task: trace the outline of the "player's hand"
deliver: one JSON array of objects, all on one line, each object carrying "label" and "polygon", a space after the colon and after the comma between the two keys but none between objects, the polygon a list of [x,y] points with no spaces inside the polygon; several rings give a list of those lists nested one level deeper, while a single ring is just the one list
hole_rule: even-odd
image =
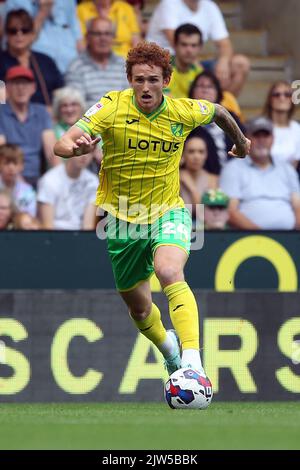
[{"label": "player's hand", "polygon": [[229,155],[236,158],[244,158],[249,154],[251,145],[251,141],[248,139],[246,139],[244,143],[239,144],[235,144],[232,148],[231,151],[228,152]]},{"label": "player's hand", "polygon": [[229,87],[231,74],[230,63],[226,58],[224,59],[220,58],[222,59],[219,59],[215,67],[215,73],[217,77],[221,83],[222,89],[226,89]]},{"label": "player's hand", "polygon": [[100,141],[102,139],[99,137],[92,139],[92,138],[88,133],[84,133],[81,137],[77,139],[73,145],[73,156],[79,156],[87,154],[93,152]]}]

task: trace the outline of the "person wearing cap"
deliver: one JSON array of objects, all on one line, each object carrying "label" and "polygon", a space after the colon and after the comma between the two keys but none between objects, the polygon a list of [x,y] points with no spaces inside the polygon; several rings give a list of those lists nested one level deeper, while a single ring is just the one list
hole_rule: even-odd
[{"label": "person wearing cap", "polygon": [[38,179],[41,174],[42,161],[41,156],[43,151],[49,166],[60,163],[60,159],[53,154],[53,147],[55,143],[55,139],[50,116],[45,106],[40,104],[30,102],[32,95],[35,93],[36,87],[34,76],[32,70],[22,66],[16,66],[9,69],[6,74],[7,103],[0,106],[0,145],[7,143],[18,145],[22,149],[24,156],[24,167],[23,176],[27,182],[35,187]]},{"label": "person wearing cap", "polygon": [[204,226],[206,230],[224,230],[228,228],[229,212],[228,213],[229,198],[221,189],[206,191],[202,196],[201,202],[204,206]]},{"label": "person wearing cap", "polygon": [[264,117],[259,117],[249,122],[247,126],[247,135],[251,140],[250,154],[243,160],[229,162],[221,173],[220,184],[223,191],[230,197],[229,210],[229,224],[235,228],[246,230],[285,230],[300,229],[300,186],[296,171],[289,163],[273,161],[271,153],[274,138],[272,121]]}]

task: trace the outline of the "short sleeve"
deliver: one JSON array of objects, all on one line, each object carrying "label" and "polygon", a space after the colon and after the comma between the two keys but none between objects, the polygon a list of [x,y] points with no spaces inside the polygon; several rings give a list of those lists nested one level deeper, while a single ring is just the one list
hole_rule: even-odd
[{"label": "short sleeve", "polygon": [[176,4],[174,8],[173,1],[175,0],[169,1],[171,0],[163,0],[161,4],[158,6],[159,12],[159,29],[162,30],[168,29],[173,30],[177,29],[178,24],[177,11]]},{"label": "short sleeve", "polygon": [[212,2],[211,2],[209,6],[210,8],[209,14],[210,24],[210,30],[209,39],[213,40],[214,41],[218,41],[229,37],[229,34],[222,14],[221,11],[217,5]]},{"label": "short sleeve", "polygon": [[190,99],[186,101],[188,101],[190,105],[192,114],[194,119],[195,124],[194,128],[200,125],[205,125],[209,124],[213,121],[215,114],[215,105],[212,103],[205,100],[194,100]]},{"label": "short sleeve", "polygon": [[239,199],[239,201],[242,197],[242,188],[241,175],[240,168],[236,165],[237,161],[232,161],[227,164],[223,169],[220,176],[220,187],[230,198]]},{"label": "short sleeve", "polygon": [[102,133],[104,130],[108,129],[115,113],[117,108],[119,92],[109,92],[103,96],[101,100],[88,109],[84,115],[75,125],[92,136],[95,136]]}]

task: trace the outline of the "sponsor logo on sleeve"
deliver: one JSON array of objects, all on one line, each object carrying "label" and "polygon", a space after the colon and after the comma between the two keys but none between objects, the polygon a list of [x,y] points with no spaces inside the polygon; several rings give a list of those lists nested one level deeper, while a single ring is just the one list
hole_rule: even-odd
[{"label": "sponsor logo on sleeve", "polygon": [[209,114],[209,110],[208,106],[204,103],[200,101],[197,101],[198,104],[200,108],[200,112],[205,115]]},{"label": "sponsor logo on sleeve", "polygon": [[103,106],[103,104],[99,103],[94,104],[91,108],[90,107],[84,115],[88,117],[93,115],[99,111]]}]

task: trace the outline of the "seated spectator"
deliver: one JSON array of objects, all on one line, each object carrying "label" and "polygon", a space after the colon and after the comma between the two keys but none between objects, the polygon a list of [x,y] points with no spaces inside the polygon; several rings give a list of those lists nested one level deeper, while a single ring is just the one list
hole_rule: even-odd
[{"label": "seated spectator", "polygon": [[51,108],[52,94],[54,90],[63,86],[63,78],[57,67],[55,62],[47,55],[37,52],[31,51],[31,47],[34,37],[34,25],[33,20],[26,10],[20,9],[21,10],[10,11],[6,17],[5,26],[6,49],[0,55],[0,80],[4,80],[6,74],[9,68],[18,65],[22,65],[31,69],[34,75],[37,88],[32,98],[32,102],[42,103]]},{"label": "seated spectator", "polygon": [[39,230],[42,228],[38,219],[25,212],[20,212],[15,215],[13,219],[13,223],[15,231],[16,230]]},{"label": "seated spectator", "polygon": [[163,47],[168,48],[172,51],[174,46],[174,33],[177,27],[183,24],[190,23],[198,27],[202,33],[204,42],[210,39],[214,42],[217,50],[217,60],[214,66],[215,73],[222,84],[222,88],[232,92],[236,96],[238,96],[246,81],[250,67],[249,59],[241,54],[233,55],[233,50],[228,31],[222,14],[218,6],[210,0],[161,0],[154,12],[150,22],[147,40],[155,42]]},{"label": "seated spectator", "polygon": [[76,0],[40,0],[36,1],[28,0],[6,0],[6,13],[12,10],[25,9],[34,20],[34,27],[36,39],[32,47],[33,50],[50,56],[56,63],[61,73],[64,74],[68,66],[82,48],[82,38],[79,23],[76,14]]},{"label": "seated spectator", "polygon": [[185,144],[182,156],[182,165],[180,169],[180,192],[185,204],[192,205],[192,218],[196,219],[197,216],[196,211],[197,205],[201,203],[202,194],[207,190],[216,188],[218,184],[218,178],[204,170],[204,164],[207,158],[207,147],[205,141],[198,137],[188,137]]},{"label": "seated spectator", "polygon": [[87,50],[77,59],[73,62],[68,69],[66,76],[66,82],[68,86],[76,88],[80,90],[88,107],[93,106],[108,90],[122,90],[129,87],[125,72],[125,64],[123,59],[112,52],[113,32],[113,25],[111,21],[106,19],[93,19],[87,26]]},{"label": "seated spectator", "polygon": [[83,35],[86,35],[87,22],[95,18],[110,19],[114,26],[114,33],[113,49],[114,53],[123,57],[126,58],[128,53],[131,48],[137,45],[141,38],[140,35],[140,30],[136,14],[134,8],[125,1],[115,0],[117,1],[105,0],[94,0],[81,3],[77,8],[77,14],[80,22]]},{"label": "seated spectator", "polygon": [[[186,98],[188,97],[191,86],[198,75],[205,70],[199,61],[201,51],[203,43],[201,31],[194,25],[190,24],[184,24],[175,29],[174,40],[175,56],[172,57],[173,73],[167,89],[165,89],[165,93],[170,95],[173,98]],[[229,92],[223,90],[223,96],[221,104],[230,111],[241,117],[241,110],[235,97]]]},{"label": "seated spectator", "polygon": [[229,212],[228,213],[229,198],[226,194],[219,189],[215,190],[210,190],[204,193],[201,201],[204,206],[204,226],[206,230],[224,230],[228,228]]},{"label": "seated spectator", "polygon": [[27,213],[32,216],[36,216],[36,195],[33,187],[24,181],[21,175],[23,171],[24,165],[23,161],[24,159],[22,151],[18,146],[11,144],[8,144],[0,146],[0,188],[5,188],[11,192],[14,204],[18,211]]},{"label": "seated spectator", "polygon": [[38,210],[39,218],[44,229],[81,230],[90,230],[95,228],[95,217],[96,209],[94,204],[96,191],[98,184],[98,178],[88,170],[86,168],[91,160],[90,156],[85,155],[80,157],[69,159],[63,164],[56,167],[48,171],[39,181],[37,198],[38,202]]},{"label": "seated spectator", "polygon": [[264,115],[272,120],[274,132],[274,143],[272,149],[272,158],[277,162],[283,161],[292,163],[296,167],[300,159],[300,124],[292,119],[295,109],[292,99],[292,89],[289,83],[284,81],[277,81],[270,89],[264,108]]},{"label": "seated spectator", "polygon": [[[232,143],[230,139],[221,128],[214,123],[205,126],[201,126],[192,131],[191,135],[197,135],[205,139],[210,150],[208,155],[208,159],[205,168],[208,171],[215,174],[219,174],[222,168],[227,162],[229,158],[228,153],[232,147]],[[195,99],[203,99],[215,103],[221,103],[223,100],[223,94],[219,80],[211,72],[205,71],[196,77],[190,89],[189,97]],[[231,112],[230,113],[237,122],[240,128],[244,131],[243,125],[235,114]],[[213,140],[214,146],[212,145],[211,140]],[[217,154],[215,153],[215,149],[217,150]]]},{"label": "seated spectator", "polygon": [[10,193],[7,189],[0,189],[0,231],[4,230],[8,230],[13,228],[13,218],[15,211],[15,210],[12,197]]},{"label": "seated spectator", "polygon": [[[69,87],[64,87],[64,88],[57,90],[54,96],[53,107],[53,116],[56,122],[54,129],[56,140],[60,139],[64,133],[80,119],[86,110],[86,106],[83,97],[79,90]],[[100,143],[92,154],[93,160],[89,168],[94,173],[98,174],[100,165],[102,158],[101,144]]]},{"label": "seated spectator", "polygon": [[50,116],[47,111],[45,106],[35,103],[31,103],[30,100],[36,89],[34,78],[32,71],[22,66],[15,66],[8,70],[6,76],[7,100],[7,104],[0,106],[0,145],[7,143],[17,144],[22,150],[24,155],[24,167],[23,176],[28,183],[35,187],[37,181],[41,174],[42,160],[41,156],[43,151],[49,164],[52,165],[62,162],[59,158],[54,156],[53,151],[55,140]]},{"label": "seated spectator", "polygon": [[78,89],[69,87],[65,87],[56,91],[53,102],[53,117],[55,121],[54,129],[56,140],[60,139],[65,132],[73,125],[79,120],[86,110],[86,105],[82,95]]},{"label": "seated spectator", "polygon": [[229,222],[232,227],[244,230],[266,229],[273,230],[290,230],[300,228],[300,186],[295,169],[289,163],[279,163],[272,160],[271,155],[271,150],[273,143],[273,127],[271,121],[265,118],[258,118],[249,123],[247,131],[248,136],[251,140],[251,146],[250,155],[243,160],[232,160],[222,171],[220,182],[220,186],[230,198],[229,211],[230,217]]}]

